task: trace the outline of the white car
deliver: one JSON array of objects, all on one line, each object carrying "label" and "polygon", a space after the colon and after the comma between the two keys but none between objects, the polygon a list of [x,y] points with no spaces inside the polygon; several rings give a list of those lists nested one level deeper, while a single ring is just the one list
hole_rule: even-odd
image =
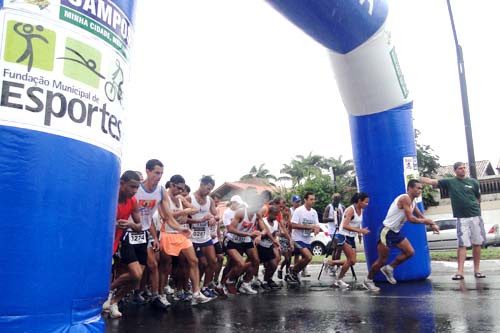
[{"label": "white car", "polygon": [[[456,225],[457,221],[456,218],[445,219],[435,220],[435,223],[440,227],[440,234],[434,234],[428,225],[427,227],[427,239],[429,250],[434,250],[457,249],[457,234]],[[485,247],[496,245],[500,245],[500,231],[499,224],[488,224],[484,224],[486,235],[486,240]]]},{"label": "white car", "polygon": [[328,231],[328,225],[323,223],[318,224],[320,225],[321,230],[317,235],[313,237],[313,239],[311,243],[311,251],[313,255],[322,255],[326,253],[326,247],[331,238]]}]

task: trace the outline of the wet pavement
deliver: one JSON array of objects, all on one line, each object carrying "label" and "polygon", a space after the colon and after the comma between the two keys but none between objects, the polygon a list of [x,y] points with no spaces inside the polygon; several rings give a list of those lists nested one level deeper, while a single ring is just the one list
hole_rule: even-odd
[{"label": "wet pavement", "polygon": [[484,261],[481,265],[481,271],[488,276],[484,279],[473,278],[471,262],[466,262],[466,273],[464,281],[452,281],[451,277],[456,269],[456,263],[432,262],[432,276],[425,281],[400,283],[394,286],[387,283],[376,283],[382,290],[375,294],[362,289],[361,283],[366,274],[366,265],[356,264],[357,282],[353,281],[349,272],[345,281],[354,285],[352,292],[331,288],[332,278],[324,274],[319,282],[317,278],[321,266],[315,265],[308,268],[312,276],[304,279],[300,288],[289,288],[285,285],[282,290],[252,295],[236,295],[192,307],[185,303],[177,302],[165,313],[146,306],[128,305],[122,309],[123,319],[106,319],[107,332],[233,332],[237,331],[250,332],[415,332],[500,332],[500,261]]}]

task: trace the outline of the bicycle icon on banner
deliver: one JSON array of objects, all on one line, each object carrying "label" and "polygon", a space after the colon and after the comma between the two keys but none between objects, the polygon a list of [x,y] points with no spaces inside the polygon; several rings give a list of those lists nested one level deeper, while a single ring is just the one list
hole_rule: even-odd
[{"label": "bicycle icon on banner", "polygon": [[116,99],[121,103],[123,98],[123,92],[122,88],[124,80],[123,69],[122,71],[121,66],[119,60],[117,59],[115,63],[117,68],[112,75],[112,80],[106,82],[104,87],[106,96],[111,103]]}]

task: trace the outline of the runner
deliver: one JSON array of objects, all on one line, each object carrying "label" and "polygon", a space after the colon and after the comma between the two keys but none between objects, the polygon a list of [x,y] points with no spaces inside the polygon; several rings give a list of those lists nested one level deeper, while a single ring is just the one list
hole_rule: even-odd
[{"label": "runner", "polygon": [[365,192],[355,193],[351,200],[351,205],[346,209],[338,232],[335,237],[338,241],[336,246],[342,246],[342,250],[346,256],[346,260],[332,260],[324,259],[324,263],[327,265],[342,265],[342,267],[337,280],[334,282],[334,286],[344,289],[350,289],[350,285],[342,280],[348,269],[356,263],[356,251],[355,238],[360,234],[366,235],[369,232],[368,228],[361,228],[363,211],[368,205],[369,201],[369,197]]},{"label": "runner", "polygon": [[[283,269],[285,266],[285,275],[290,273],[291,259],[294,252],[294,248],[293,241],[291,241],[290,235],[292,231],[291,224],[291,219],[294,210],[300,206],[301,198],[297,195],[292,196],[292,207],[282,210],[282,219],[280,223],[282,227],[279,239],[280,247],[280,254],[284,257],[279,269],[277,275],[279,279],[283,279]],[[287,232],[285,234],[283,230]]]},{"label": "runner", "polygon": [[329,235],[333,238],[339,226],[339,221],[342,221],[342,217],[344,216],[344,212],[345,208],[341,203],[341,195],[338,193],[334,193],[332,196],[332,203],[328,204],[325,208],[323,215],[323,223],[328,223],[328,229]]},{"label": "runner", "polygon": [[[212,300],[200,293],[199,281],[198,260],[192,243],[184,233],[180,233],[177,229],[173,228],[167,223],[163,223],[161,231],[161,249],[167,261],[167,269],[165,281],[167,281],[171,271],[172,257],[177,257],[182,256],[182,263],[186,262],[188,266],[189,277],[192,284],[193,297],[192,304],[204,303]],[[173,175],[168,183],[168,188],[165,201],[173,216],[182,228],[188,229],[187,219],[189,215],[193,215],[198,212],[181,194],[185,188],[185,181],[183,177],[179,175]]]},{"label": "runner", "polygon": [[220,199],[220,195],[216,194],[213,194],[212,197],[216,210],[216,214],[215,219],[216,223],[210,227],[211,235],[217,258],[217,264],[212,283],[210,284],[210,288],[214,290],[219,296],[225,296],[224,288],[219,282],[219,278],[223,263],[224,259],[224,253],[221,242],[222,240],[221,228],[222,218],[222,214],[221,207],[219,207]]},{"label": "runner", "polygon": [[[264,282],[262,285],[263,289],[268,290],[280,289],[281,287],[272,280],[272,278],[277,268],[280,259],[279,248],[279,243],[276,238],[276,235],[281,232],[288,235],[287,230],[283,230],[281,224],[276,219],[279,212],[278,207],[270,206],[268,213],[268,217],[263,219],[263,223],[272,237],[269,237],[267,233],[261,236],[260,242],[256,241],[257,249],[260,261],[264,266]],[[265,229],[260,231],[266,231]],[[290,242],[289,236],[288,239]]]},{"label": "runner", "polygon": [[[397,283],[393,276],[393,269],[414,255],[414,250],[411,244],[408,240],[400,231],[406,221],[417,224],[423,224],[430,225],[434,233],[439,233],[439,227],[430,219],[424,217],[418,208],[417,204],[417,198],[422,194],[422,184],[417,179],[413,179],[408,182],[407,193],[400,195],[394,199],[388,211],[380,231],[379,241],[377,246],[378,258],[372,265],[367,277],[363,282],[363,286],[370,291],[378,291],[381,289],[376,287],[373,281],[374,274],[380,270],[391,284]],[[385,265],[389,255],[391,247],[397,247],[402,251],[389,265]]]},{"label": "runner", "polygon": [[313,192],[307,191],[304,196],[304,204],[295,210],[291,220],[292,228],[292,237],[296,251],[298,251],[302,257],[299,261],[297,261],[291,269],[289,275],[285,276],[285,280],[291,282],[300,283],[300,281],[297,274],[303,270],[312,259],[312,255],[310,247],[312,239],[312,234],[317,235],[320,230],[318,216],[316,209],[312,208],[315,202],[315,196]]},{"label": "runner", "polygon": [[[261,204],[254,196],[249,207],[238,208],[232,221],[227,227],[226,248],[226,252],[232,263],[232,267],[223,282],[226,284],[228,290],[234,289],[235,279],[244,273],[241,285],[237,288],[240,293],[245,294],[256,294],[257,292],[250,287],[250,282],[257,273],[260,264],[257,251],[254,245],[252,238],[259,242],[262,234],[266,234],[271,237],[271,235],[263,223],[262,218],[258,212]],[[262,231],[255,230],[256,225],[259,225]],[[246,253],[248,259],[246,262],[242,256]]]},{"label": "runner", "polygon": [[200,262],[204,266],[205,276],[203,280],[203,287],[201,290],[204,295],[211,298],[217,298],[215,291],[209,288],[211,282],[212,282],[217,265],[217,258],[211,235],[210,227],[216,223],[215,217],[217,213],[215,208],[215,204],[209,195],[215,185],[214,180],[209,176],[204,176],[201,180],[199,189],[190,195],[189,199],[192,205],[198,212],[187,219],[187,222],[190,224],[193,231],[191,238],[197,252]]},{"label": "runner", "polygon": [[226,255],[227,261],[222,273],[221,282],[219,286],[222,286],[225,293],[230,292],[228,293],[234,294],[238,293],[234,284],[228,286],[230,287],[229,290],[226,283],[225,283],[227,275],[233,266],[231,259],[227,254],[226,248],[227,240],[227,228],[231,223],[234,217],[237,210],[245,204],[239,195],[233,195],[230,200],[228,209],[224,210],[222,221],[224,227],[223,242],[223,250]]},{"label": "runner", "polygon": [[[115,240],[113,246],[113,254],[117,251],[120,244],[121,264],[127,265],[127,272],[119,276],[112,282],[108,299],[103,305],[103,312],[109,312],[112,318],[120,318],[123,314],[119,311],[118,302],[140,281],[147,259],[147,255],[146,242],[140,243],[141,236],[145,239],[145,235],[142,230],[137,202],[134,197],[139,187],[139,177],[136,172],[129,170],[123,173],[120,179],[116,226]],[[129,221],[131,215],[133,220]]]}]

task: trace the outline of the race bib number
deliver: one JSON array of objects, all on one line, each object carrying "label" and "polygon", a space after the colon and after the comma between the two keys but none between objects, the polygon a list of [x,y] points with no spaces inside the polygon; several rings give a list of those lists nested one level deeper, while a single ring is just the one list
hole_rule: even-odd
[{"label": "race bib number", "polygon": [[132,245],[145,244],[147,241],[146,237],[146,233],[142,232],[143,233],[129,233],[129,243]]},{"label": "race bib number", "polygon": [[[314,230],[308,229],[304,229],[303,232],[303,236],[308,237],[310,237],[313,231]],[[303,221],[303,225],[305,225],[310,226],[316,224],[313,221],[305,220]]]},{"label": "race bib number", "polygon": [[195,226],[194,226],[192,230],[193,230],[192,237],[192,239],[203,239],[205,236],[205,227]]},{"label": "race bib number", "polygon": [[236,242],[242,243],[245,242],[246,238],[246,236],[244,236],[234,235],[234,237],[233,241]]}]

